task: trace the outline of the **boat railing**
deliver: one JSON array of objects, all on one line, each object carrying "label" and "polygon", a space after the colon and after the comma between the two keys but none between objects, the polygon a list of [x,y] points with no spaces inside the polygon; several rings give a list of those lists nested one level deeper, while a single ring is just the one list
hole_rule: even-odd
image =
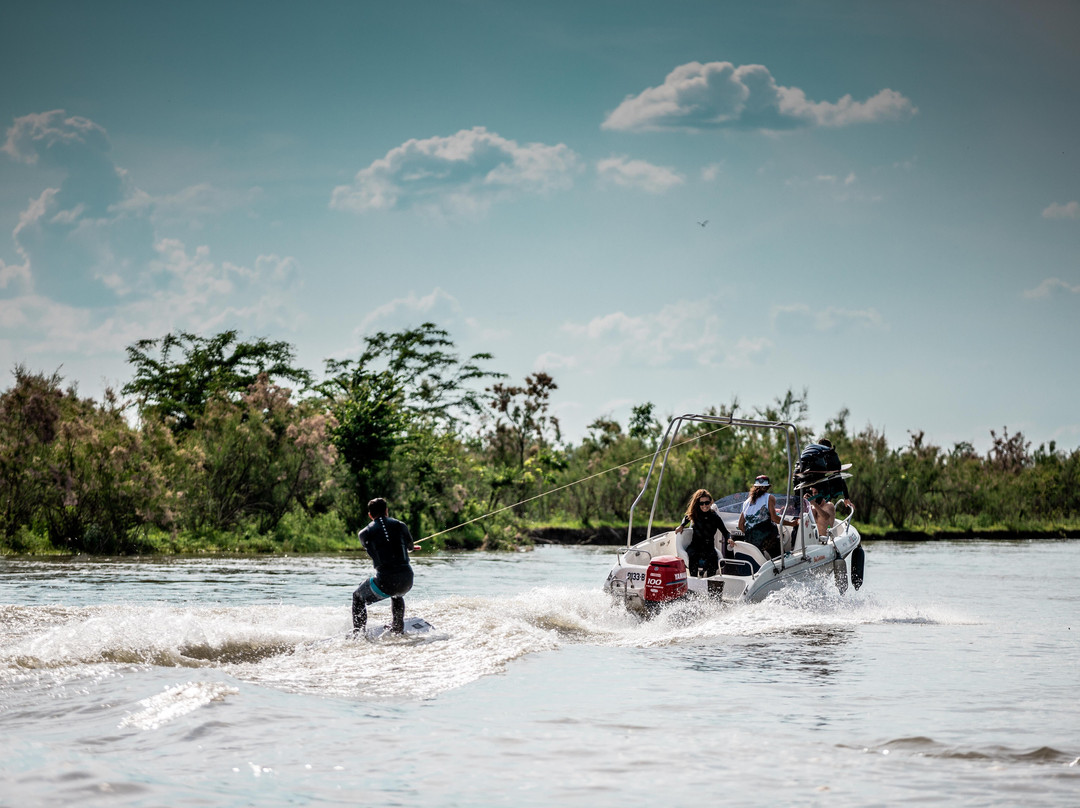
[{"label": "boat railing", "polygon": [[[757,420],[718,415],[685,414],[672,419],[658,443],[641,489],[630,508],[628,520],[627,547],[632,544],[633,518],[636,508],[648,489],[653,474],[657,469],[657,462],[660,458],[655,489],[646,530],[646,540],[651,539],[653,525],[668,457],[682,426],[685,422],[715,424],[721,427],[744,427],[756,429],[770,429],[784,432],[786,440],[786,450],[788,465],[785,514],[791,500],[793,471],[792,441],[796,457],[800,451],[800,441],[797,427],[790,422]],[[805,557],[805,543],[802,551]]]},{"label": "boat railing", "polygon": [[[730,558],[723,560],[720,565],[721,571],[723,575],[748,576],[753,574],[754,570],[754,566],[752,562],[744,559]],[[741,569],[745,569],[745,571],[735,572],[730,570],[731,567],[737,567]]]},{"label": "boat railing", "polygon": [[[843,529],[842,533],[845,533],[849,530],[851,521],[854,513],[854,506],[849,503],[849,514],[844,519],[839,522],[837,526],[842,525]],[[830,530],[830,535],[839,535],[834,533],[835,527]]]}]

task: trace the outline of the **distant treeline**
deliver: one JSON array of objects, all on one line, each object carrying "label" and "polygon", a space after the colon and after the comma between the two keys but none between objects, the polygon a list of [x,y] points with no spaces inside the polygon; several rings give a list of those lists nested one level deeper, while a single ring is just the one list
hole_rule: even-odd
[{"label": "distant treeline", "polygon": [[[628,424],[597,417],[580,443],[564,441],[550,405],[558,384],[547,373],[534,373],[515,385],[490,367],[491,354],[460,358],[447,332],[428,322],[417,328],[369,336],[356,360],[328,360],[320,377],[295,365],[292,345],[260,339],[243,342],[233,330],[208,337],[182,332],[139,342],[127,348],[132,380],[100,401],[82,397],[59,376],[15,367],[13,384],[0,395],[0,549],[6,552],[78,552],[115,554],[188,551],[314,551],[354,546],[370,497],[382,495],[418,538],[457,527],[433,540],[432,546],[501,548],[523,543],[531,525],[626,526],[631,503],[642,485],[661,426],[651,402],[634,407]],[[828,437],[854,472],[849,485],[858,523],[868,529],[1026,529],[1073,522],[1080,516],[1080,451],[1041,445],[1034,452],[1021,433],[991,432],[992,448],[983,456],[966,442],[946,449],[928,444],[920,431],[895,448],[871,425],[856,432],[844,410],[815,432],[809,428],[806,391],[745,412],[735,400],[713,412],[794,422],[805,440]],[[706,486],[716,497],[746,489],[756,474],[769,473],[780,491],[788,470],[783,448],[771,431],[743,431],[698,424],[684,431],[668,463],[657,513],[663,524],[676,522],[693,490]],[[637,518],[647,516],[649,493]]]}]

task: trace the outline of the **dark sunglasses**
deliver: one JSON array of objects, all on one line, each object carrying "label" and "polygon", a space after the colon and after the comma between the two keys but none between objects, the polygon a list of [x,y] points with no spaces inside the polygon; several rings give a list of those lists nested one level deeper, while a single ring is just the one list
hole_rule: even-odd
[{"label": "dark sunglasses", "polygon": [[702,499],[698,501],[698,504],[701,505],[707,506],[711,504],[712,500],[706,499]]}]

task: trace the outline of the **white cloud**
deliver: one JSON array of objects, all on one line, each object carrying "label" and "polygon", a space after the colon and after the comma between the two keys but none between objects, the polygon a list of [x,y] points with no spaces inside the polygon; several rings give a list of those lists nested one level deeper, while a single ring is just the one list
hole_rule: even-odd
[{"label": "white cloud", "polygon": [[1060,290],[1069,293],[1076,294],[1080,294],[1080,284],[1071,284],[1056,277],[1051,277],[1042,281],[1038,286],[1024,291],[1023,296],[1029,299],[1039,299],[1048,297]]},{"label": "white cloud", "polygon": [[718,179],[723,170],[724,164],[721,162],[715,162],[703,167],[701,173],[701,179],[706,182],[712,182]]},{"label": "white cloud", "polygon": [[773,341],[767,337],[758,336],[754,337],[740,337],[736,342],[733,349],[728,353],[727,363],[731,368],[742,369],[753,367],[757,358],[766,354],[773,346]]},{"label": "white cloud", "polygon": [[204,221],[238,208],[248,207],[262,195],[262,188],[255,186],[245,190],[225,189],[203,182],[185,188],[175,193],[152,196],[138,189],[134,189],[121,201],[111,207],[112,213],[128,213],[150,216],[156,225],[185,224],[196,229],[201,228]]},{"label": "white cloud", "polygon": [[691,62],[677,67],[668,74],[663,84],[629,96],[605,119],[601,128],[626,131],[671,130],[696,130],[732,127],[766,130],[779,130],[803,127],[836,127],[906,118],[916,114],[917,109],[905,96],[886,88],[865,101],[859,102],[846,95],[835,102],[812,102],[800,88],[779,86],[766,67],[760,65],[735,66],[729,62]]},{"label": "white cloud", "polygon": [[854,327],[887,330],[888,326],[881,314],[873,307],[860,310],[832,307],[814,308],[806,304],[773,305],[771,313],[774,324],[778,320],[789,321],[793,318],[812,323],[815,330],[822,332],[831,332]]},{"label": "white cloud", "polygon": [[[845,186],[851,186],[857,182],[857,177],[854,172],[849,172],[847,176],[841,181],[837,175],[827,174],[819,175],[815,177],[816,181],[832,185],[841,184]],[[794,181],[789,181],[788,184],[798,184]]]},{"label": "white cloud", "polygon": [[8,130],[5,144],[0,149],[16,161],[28,164],[36,164],[41,156],[54,162],[63,162],[65,153],[83,148],[95,151],[107,150],[107,136],[104,129],[90,120],[76,116],[65,117],[64,110],[53,110],[48,112],[27,115],[16,119]]},{"label": "white cloud", "polygon": [[330,200],[330,208],[361,213],[382,209],[417,207],[444,214],[471,216],[482,216],[492,203],[521,194],[545,194],[571,187],[574,174],[581,170],[580,157],[564,144],[550,145],[535,143],[521,145],[478,126],[449,136],[407,141],[357,173],[352,184],[335,187]]},{"label": "white cloud", "polygon": [[18,264],[9,264],[0,259],[0,289],[6,289],[9,285],[14,283],[28,287],[31,281],[31,277],[28,263]]},{"label": "white cloud", "polygon": [[716,300],[701,300],[668,304],[655,313],[633,316],[620,311],[597,316],[585,323],[565,323],[561,330],[574,340],[581,353],[575,356],[562,356],[565,365],[585,366],[617,364],[627,360],[652,366],[686,365],[696,367],[717,365],[725,361],[721,336],[721,322],[717,312]]},{"label": "white cloud", "polygon": [[597,172],[601,181],[624,188],[635,188],[651,193],[662,193],[684,182],[684,178],[672,169],[654,165],[642,160],[631,160],[626,157],[611,157],[597,162]]},{"label": "white cloud", "polygon": [[578,358],[573,356],[569,356],[555,352],[545,352],[536,358],[533,364],[533,371],[539,371],[550,372],[557,371],[561,369],[575,369],[580,364]]},{"label": "white cloud", "polygon": [[112,307],[81,306],[31,293],[0,301],[0,337],[9,341],[21,356],[62,355],[71,359],[122,353],[125,347],[142,338],[181,329],[203,333],[239,325],[253,329],[294,326],[297,316],[292,303],[292,259],[260,255],[255,269],[211,260],[209,248],[201,246],[192,251],[175,239],[163,239],[155,245],[158,256],[149,270],[162,277],[153,294],[134,296]]},{"label": "white cloud", "polygon": [[1071,201],[1066,204],[1053,203],[1042,211],[1042,217],[1049,219],[1080,219],[1080,202],[1075,201]]},{"label": "white cloud", "polygon": [[448,307],[455,312],[460,311],[460,305],[457,299],[440,288],[435,288],[432,292],[421,297],[412,292],[405,297],[392,300],[379,306],[366,315],[354,332],[354,337],[363,337],[381,320],[400,319],[400,314],[404,312],[411,316],[420,315],[427,318],[433,310],[440,306]]},{"label": "white cloud", "polygon": [[[106,129],[91,121],[56,110],[17,118],[8,130],[2,152],[25,164],[48,164],[63,171],[60,187],[44,189],[21,214],[11,237],[22,264],[11,265],[0,262],[0,287],[14,287],[18,296],[8,302],[8,321],[20,310],[40,312],[61,310],[91,331],[105,326],[111,316],[123,316],[154,332],[174,326],[197,330],[197,326],[233,317],[250,322],[275,321],[289,301],[285,294],[295,282],[293,258],[267,255],[257,257],[254,269],[210,259],[208,246],[199,246],[191,254],[180,240],[160,237],[155,226],[167,217],[212,216],[253,197],[259,189],[235,193],[222,191],[202,182],[172,195],[153,197],[135,187],[126,171],[113,163]],[[26,347],[50,340],[49,317],[26,333]],[[72,311],[89,311],[92,324],[70,315]],[[143,307],[161,307],[158,315],[143,311]]]}]

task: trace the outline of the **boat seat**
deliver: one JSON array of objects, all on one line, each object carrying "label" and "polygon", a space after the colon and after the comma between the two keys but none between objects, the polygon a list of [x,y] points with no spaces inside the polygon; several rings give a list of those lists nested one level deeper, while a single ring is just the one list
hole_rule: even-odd
[{"label": "boat seat", "polygon": [[735,545],[735,553],[749,556],[759,566],[766,563],[767,559],[763,552],[754,545],[746,541],[736,540]]},{"label": "boat seat", "polygon": [[652,554],[645,550],[639,549],[629,549],[622,557],[622,563],[628,565],[648,566],[652,558]]},{"label": "boat seat", "polygon": [[688,528],[681,533],[675,536],[675,546],[678,557],[682,559],[689,569],[689,559],[687,550],[692,538],[692,529]]},{"label": "boat seat", "polygon": [[[678,555],[684,562],[687,566],[688,573],[689,575],[689,557],[687,551],[692,539],[692,528],[688,528],[681,533],[675,536],[675,544]],[[718,541],[722,540],[722,535],[717,530],[715,535],[719,538],[714,538],[714,547],[719,547]],[[721,557],[718,550],[718,564]]]},{"label": "boat seat", "polygon": [[721,570],[724,575],[745,576],[756,574],[761,567],[766,561],[764,554],[753,545],[743,541],[736,540],[733,557],[724,560],[721,565]]}]

